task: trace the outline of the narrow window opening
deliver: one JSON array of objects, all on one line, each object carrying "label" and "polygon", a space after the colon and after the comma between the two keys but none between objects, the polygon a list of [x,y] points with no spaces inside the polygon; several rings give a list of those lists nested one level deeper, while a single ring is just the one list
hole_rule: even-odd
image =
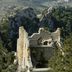
[{"label": "narrow window opening", "polygon": [[46,41],[45,40],[44,45],[47,45],[49,43]]}]

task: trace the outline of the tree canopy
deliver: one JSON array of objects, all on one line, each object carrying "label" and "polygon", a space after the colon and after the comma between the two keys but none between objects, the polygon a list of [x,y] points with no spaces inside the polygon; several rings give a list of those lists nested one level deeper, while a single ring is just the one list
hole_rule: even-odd
[{"label": "tree canopy", "polygon": [[53,72],[72,72],[72,33],[71,35],[67,37],[64,41],[64,43],[63,50],[65,54],[64,55],[63,57],[61,53],[58,48],[57,50],[56,48],[56,50],[53,57],[49,60],[49,64],[48,65],[53,68]]}]

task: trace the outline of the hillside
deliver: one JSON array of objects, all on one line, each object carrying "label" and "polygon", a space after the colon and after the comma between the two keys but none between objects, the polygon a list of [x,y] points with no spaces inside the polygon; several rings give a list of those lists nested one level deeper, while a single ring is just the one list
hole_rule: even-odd
[{"label": "hillside", "polygon": [[64,1],[60,0],[0,0],[0,19],[3,18],[1,17],[7,13],[6,11],[9,11],[10,7],[11,8],[19,7],[17,8],[25,7],[23,8],[27,7],[31,7],[40,11],[40,12],[44,10],[46,8],[50,6],[54,6],[63,5],[67,5],[72,6],[72,1],[70,0],[69,1],[68,3]]}]

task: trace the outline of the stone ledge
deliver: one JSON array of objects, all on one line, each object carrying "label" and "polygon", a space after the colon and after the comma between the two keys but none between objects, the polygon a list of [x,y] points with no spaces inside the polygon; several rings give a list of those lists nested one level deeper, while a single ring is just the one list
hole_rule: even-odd
[{"label": "stone ledge", "polygon": [[32,72],[47,72],[53,69],[51,68],[33,68]]}]

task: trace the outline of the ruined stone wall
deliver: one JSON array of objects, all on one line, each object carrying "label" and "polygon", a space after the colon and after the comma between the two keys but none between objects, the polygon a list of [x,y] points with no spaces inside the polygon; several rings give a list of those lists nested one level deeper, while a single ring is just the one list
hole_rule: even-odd
[{"label": "ruined stone wall", "polygon": [[[40,59],[44,58],[43,59],[43,60],[48,61],[48,59],[52,56],[54,52],[54,47],[55,49],[54,44],[56,41],[60,46],[60,29],[58,28],[55,32],[51,32],[53,33],[47,31],[42,28],[40,28],[38,33],[34,33],[32,36],[28,37],[28,35],[26,31],[25,31],[23,27],[19,27],[19,37],[17,41],[17,53],[18,67],[18,72],[22,72],[20,71],[27,69],[27,71],[25,72],[29,72],[29,70],[32,66],[32,62],[33,64],[33,65],[35,68],[38,63],[38,60],[40,63]],[[33,53],[36,52],[36,54]],[[30,52],[31,50],[31,54]],[[43,67],[45,67],[44,65]]]},{"label": "ruined stone wall", "polygon": [[[20,27],[19,30],[19,37],[17,41],[17,53],[18,67],[18,72],[20,72],[25,70],[27,69],[25,68],[29,68],[27,70],[29,70],[29,69],[32,65],[31,62],[30,58],[31,60],[29,52],[29,44],[28,35],[26,31],[25,31],[23,27]],[[26,71],[28,72],[30,71]]]},{"label": "ruined stone wall", "polygon": [[[38,33],[34,33],[33,35],[29,37],[29,41],[30,45],[31,53],[33,65],[36,67],[38,64],[39,61],[40,63],[40,57],[42,60],[42,56],[44,61],[45,59],[46,63],[47,64],[48,64],[48,60],[53,56],[56,46],[55,48],[55,43],[56,43],[60,46],[61,45],[60,42],[60,29],[59,28],[54,32],[50,32],[44,29],[45,28],[40,28]],[[49,65],[45,66],[47,65],[43,66],[43,67],[47,67]],[[43,65],[44,65],[44,64],[43,63]],[[41,64],[41,66],[42,66],[42,65]]]}]

